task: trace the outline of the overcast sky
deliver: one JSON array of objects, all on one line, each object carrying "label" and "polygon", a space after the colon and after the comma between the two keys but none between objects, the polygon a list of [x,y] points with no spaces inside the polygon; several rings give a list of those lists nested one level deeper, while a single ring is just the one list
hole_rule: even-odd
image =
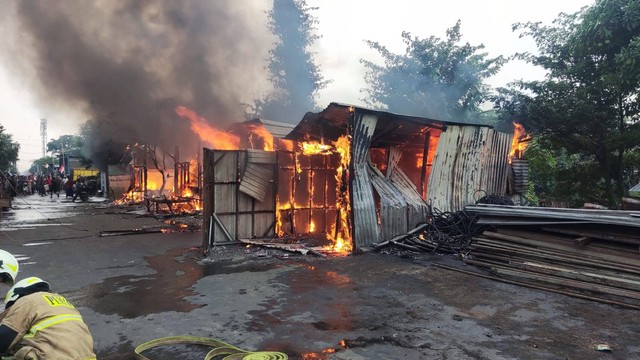
[{"label": "overcast sky", "polygon": [[[310,5],[320,7],[315,13],[319,21],[318,30],[321,37],[315,47],[317,61],[325,78],[333,81],[321,92],[318,101],[321,108],[334,101],[361,105],[364,69],[358,60],[362,58],[377,59],[377,54],[368,48],[364,40],[377,41],[398,53],[405,50],[400,36],[402,31],[408,31],[423,39],[430,36],[444,37],[446,29],[452,26],[460,18],[463,39],[474,45],[483,43],[490,56],[509,55],[519,51],[536,51],[531,39],[520,39],[511,30],[512,23],[538,20],[548,24],[561,12],[573,13],[584,6],[593,5],[594,0],[451,0],[445,1],[411,0],[378,1],[364,0],[307,0]],[[41,117],[48,119],[48,139],[56,138],[60,135],[78,133],[78,125],[86,120],[86,116],[72,108],[54,113],[47,113],[23,81],[0,63],[0,122],[21,146],[19,166],[20,171],[26,170],[32,161],[42,155],[39,126]],[[502,86],[513,80],[541,78],[544,74],[540,71],[522,63],[511,63],[506,65],[500,73],[489,81],[492,86]],[[244,0],[249,4],[263,3],[268,0]],[[0,7],[5,7],[10,0],[0,0]],[[247,102],[256,94],[248,94]]]}]

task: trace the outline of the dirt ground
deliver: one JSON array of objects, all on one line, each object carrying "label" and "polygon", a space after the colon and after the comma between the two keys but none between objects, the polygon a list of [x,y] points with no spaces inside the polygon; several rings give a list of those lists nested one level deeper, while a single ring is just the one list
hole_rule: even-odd
[{"label": "dirt ground", "polygon": [[[37,276],[44,278],[78,307],[92,332],[98,359],[131,359],[134,347],[150,339],[175,335],[191,335],[215,338],[248,350],[275,350],[284,352],[294,359],[640,359],[640,319],[639,312],[496,282],[434,267],[436,263],[464,267],[459,260],[449,256],[387,252],[335,258],[305,256],[267,249],[232,245],[217,248],[205,257],[201,249],[202,234],[196,230],[199,224],[198,217],[158,219],[144,215],[143,209],[109,206],[98,198],[82,204],[65,199],[31,196],[14,201],[14,209],[6,213],[0,221],[0,247],[18,255],[21,263],[20,277]],[[204,357],[205,348],[172,346],[149,351],[146,355],[153,359],[199,359]],[[101,231],[144,228],[177,230],[179,223],[188,224],[181,232],[157,233],[101,237]],[[598,344],[607,344],[612,351],[595,351]]]}]

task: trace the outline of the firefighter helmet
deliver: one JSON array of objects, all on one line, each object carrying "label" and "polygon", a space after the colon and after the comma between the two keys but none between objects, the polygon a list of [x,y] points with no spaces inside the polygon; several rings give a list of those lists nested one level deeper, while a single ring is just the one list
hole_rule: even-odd
[{"label": "firefighter helmet", "polygon": [[18,261],[16,259],[12,254],[4,250],[0,250],[0,282],[6,282],[10,284],[10,285],[14,284],[18,273],[19,267]]},{"label": "firefighter helmet", "polygon": [[10,289],[5,298],[5,308],[9,308],[19,297],[23,295],[27,295],[37,291],[50,291],[50,287],[49,283],[37,277],[29,277],[19,281]]}]

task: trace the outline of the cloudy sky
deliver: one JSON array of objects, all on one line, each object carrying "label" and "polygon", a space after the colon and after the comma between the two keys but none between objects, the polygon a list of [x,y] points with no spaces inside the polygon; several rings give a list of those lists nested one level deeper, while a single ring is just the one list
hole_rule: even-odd
[{"label": "cloudy sky", "polygon": [[[432,36],[444,37],[446,29],[454,25],[459,18],[463,24],[461,28],[464,40],[474,44],[483,43],[490,56],[503,55],[507,56],[519,51],[536,51],[531,39],[520,39],[511,30],[511,25],[516,22],[537,21],[549,23],[561,12],[573,13],[584,6],[593,5],[594,0],[540,0],[535,2],[522,0],[453,0],[445,1],[411,0],[378,1],[362,0],[307,0],[310,5],[320,7],[315,13],[319,21],[318,32],[322,36],[314,48],[316,59],[325,77],[333,81],[320,95],[318,101],[321,108],[333,101],[356,104],[361,104],[364,69],[358,60],[363,58],[376,59],[376,54],[367,47],[363,40],[377,41],[396,52],[404,51],[400,32],[407,31],[421,38]],[[10,66],[0,59],[0,121],[21,145],[19,169],[24,171],[33,160],[42,156],[39,126],[41,117],[48,119],[48,139],[78,132],[78,125],[91,116],[78,104],[57,102],[54,107],[47,99],[46,88],[44,94],[42,88],[35,90],[32,79],[26,79],[24,69],[29,69],[29,58],[25,58],[21,66],[22,72],[17,70],[15,62]],[[513,80],[539,78],[544,75],[541,71],[521,63],[509,63],[489,83],[494,86],[502,86]],[[224,0],[238,8],[237,3],[252,9],[253,23],[257,24],[257,29],[265,25],[264,11],[268,6],[269,0],[248,0],[238,1]],[[4,16],[0,15],[0,30],[12,37],[14,43],[22,42],[23,31],[17,23],[10,20],[12,12],[6,11]],[[243,89],[247,94],[247,98],[242,100],[248,102],[264,89],[260,87],[265,81],[257,79],[255,89]],[[252,40],[266,42],[264,47],[255,50],[255,57],[267,58],[268,42],[257,35]],[[0,0],[0,7],[6,10],[16,7],[14,0]],[[57,89],[51,89],[51,97],[55,97]]]}]

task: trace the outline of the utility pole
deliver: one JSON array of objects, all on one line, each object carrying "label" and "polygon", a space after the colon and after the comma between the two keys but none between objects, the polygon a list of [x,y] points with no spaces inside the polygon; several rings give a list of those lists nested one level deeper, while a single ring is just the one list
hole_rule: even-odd
[{"label": "utility pole", "polygon": [[46,152],[47,132],[47,120],[43,117],[40,121],[40,132],[42,143],[42,156],[43,158],[46,156]]}]

